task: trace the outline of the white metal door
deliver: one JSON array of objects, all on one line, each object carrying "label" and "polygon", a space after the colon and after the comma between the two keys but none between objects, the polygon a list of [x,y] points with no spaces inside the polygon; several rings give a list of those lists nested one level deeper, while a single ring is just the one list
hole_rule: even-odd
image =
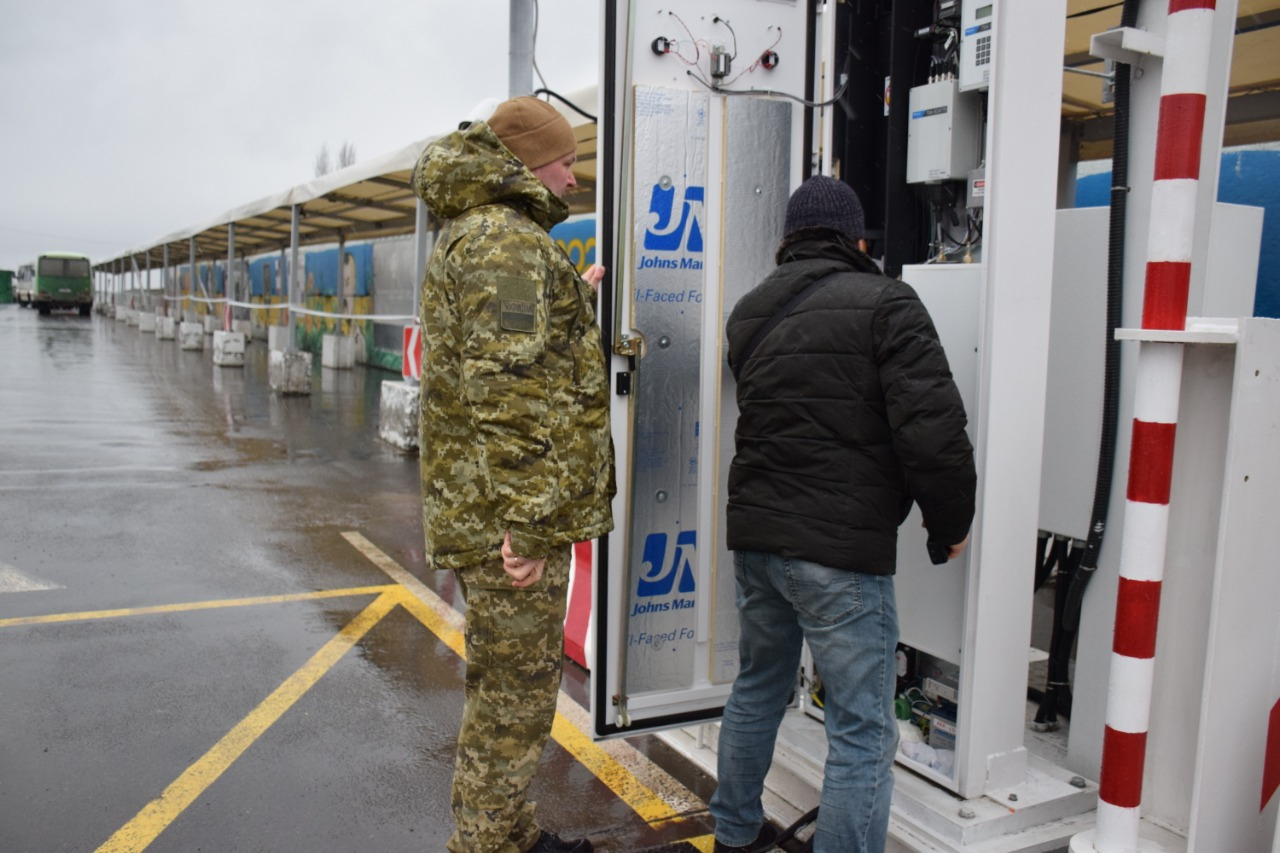
[{"label": "white metal door", "polygon": [[724,321],[739,297],[771,270],[789,193],[802,174],[804,110],[780,92],[803,100],[811,87],[807,4],[798,2],[734,4],[728,8],[701,0],[679,4],[679,12],[651,0],[603,4],[604,41],[599,199],[602,242],[614,283],[601,301],[606,335],[612,338],[613,420],[619,492],[614,504],[615,530],[603,544],[595,584],[596,645],[592,662],[592,712],[596,736],[620,735],[718,717],[737,669],[737,624],[732,567],[724,542],[722,486],[733,451],[734,391],[723,353]]}]

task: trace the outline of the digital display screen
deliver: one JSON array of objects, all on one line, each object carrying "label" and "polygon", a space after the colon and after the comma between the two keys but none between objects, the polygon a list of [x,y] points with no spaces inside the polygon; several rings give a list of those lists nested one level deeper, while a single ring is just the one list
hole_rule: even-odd
[{"label": "digital display screen", "polygon": [[979,19],[989,17],[991,16],[993,8],[992,3],[985,6],[979,7],[975,10],[975,18]]}]

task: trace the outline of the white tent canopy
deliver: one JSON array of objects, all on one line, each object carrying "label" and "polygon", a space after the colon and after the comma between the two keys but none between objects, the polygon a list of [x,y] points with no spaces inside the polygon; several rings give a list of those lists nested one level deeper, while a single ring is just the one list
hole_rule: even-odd
[{"label": "white tent canopy", "polygon": [[[291,244],[291,222],[294,205],[299,209],[299,246],[412,234],[417,226],[417,201],[409,185],[410,174],[423,148],[440,134],[408,144],[404,147],[232,209],[205,222],[168,234],[153,242],[99,263],[98,268],[109,269],[118,261],[130,259],[137,263],[162,264],[166,245],[169,249],[169,263],[183,263],[191,258],[193,241],[196,260],[225,260],[231,250],[236,257],[247,257],[288,248]],[[580,187],[567,200],[575,213],[592,210],[596,170],[596,125],[579,113],[553,100],[574,128],[580,144],[575,174]],[[568,96],[575,104],[595,106],[597,90],[593,87]],[[229,245],[229,234],[234,225],[234,250]]]}]

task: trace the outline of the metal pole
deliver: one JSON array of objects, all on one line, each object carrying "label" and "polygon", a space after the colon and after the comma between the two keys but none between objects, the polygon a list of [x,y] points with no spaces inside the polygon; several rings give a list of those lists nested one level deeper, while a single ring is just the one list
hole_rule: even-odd
[{"label": "metal pole", "polygon": [[531,94],[533,90],[534,35],[536,16],[536,7],[535,0],[510,0],[509,59],[509,97]]},{"label": "metal pole", "polygon": [[169,310],[170,306],[167,298],[168,292],[168,279],[170,262],[169,253],[169,244],[165,242],[162,252],[162,300],[164,308],[164,316],[169,318],[170,314]]},{"label": "metal pole", "polygon": [[[196,245],[194,236],[189,239],[189,296],[194,297],[196,293],[196,279],[198,272],[196,265]],[[183,313],[185,320],[185,309]]]},{"label": "metal pole", "polygon": [[[1182,378],[1183,344],[1150,339],[1139,342],[1125,521],[1123,532],[1096,827],[1091,849],[1105,853],[1137,850],[1149,719],[1152,703],[1159,607],[1166,559],[1170,496]],[[1185,330],[1196,224],[1196,202],[1200,172],[1216,0],[1170,3],[1166,33],[1142,317],[1143,331]],[[1072,849],[1086,849],[1073,838]]]},{"label": "metal pole", "polygon": [[295,347],[296,321],[293,309],[294,305],[295,293],[299,288],[299,275],[298,271],[299,251],[300,205],[294,204],[291,209],[290,255],[288,267],[287,302],[289,307],[288,314],[287,351],[293,351]]},{"label": "metal pole", "polygon": [[228,225],[227,283],[225,296],[227,300],[224,312],[224,331],[231,331],[232,325],[231,321],[234,311],[230,303],[235,299],[236,292],[234,274],[235,223],[231,221]]},{"label": "metal pole", "polygon": [[[337,252],[336,277],[337,304],[338,310],[333,313],[342,314],[347,313],[344,297],[343,269],[345,250],[345,235],[340,232],[338,236]],[[353,329],[354,323],[343,318],[335,318],[334,334],[345,335],[344,329],[349,330]]]},{"label": "metal pole", "polygon": [[147,310],[152,310],[151,299],[151,250],[149,247],[146,254],[145,272],[146,270],[145,283],[145,288],[147,299]]},{"label": "metal pole", "polygon": [[413,315],[418,316],[421,284],[425,276],[428,253],[428,232],[429,214],[424,200],[417,199],[415,225],[415,240],[414,279],[412,295]]},{"label": "metal pole", "polygon": [[[273,283],[273,296],[280,295],[282,288],[287,296],[287,286],[285,282],[286,271],[288,267],[287,262],[286,247],[282,245],[280,251],[280,255],[275,277]],[[278,312],[273,312],[267,316],[279,318]],[[287,307],[285,320],[287,325]],[[274,303],[278,306],[278,300]]]}]

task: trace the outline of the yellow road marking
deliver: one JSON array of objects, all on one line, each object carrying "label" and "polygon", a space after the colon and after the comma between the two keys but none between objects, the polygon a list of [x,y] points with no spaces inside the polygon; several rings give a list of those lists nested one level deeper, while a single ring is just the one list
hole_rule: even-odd
[{"label": "yellow road marking", "polygon": [[377,595],[397,590],[395,585],[372,586],[247,598],[197,602],[95,611],[78,612],[0,619],[0,627],[47,624],[87,620],[117,618],[130,616],[185,612],[214,609],[364,595]]},{"label": "yellow road marking", "polygon": [[[681,814],[596,743],[561,712],[557,712],[551,736],[649,824],[662,823],[681,818]],[[400,602],[444,643],[465,659],[465,649],[460,620],[450,620],[445,614],[457,614],[450,605],[358,532],[344,532],[342,536],[394,579],[404,584],[408,594]]]},{"label": "yellow road marking", "polygon": [[[402,606],[456,654],[465,660],[463,618],[452,606],[358,532],[344,532],[344,538],[396,582],[391,584],[268,596],[0,619],[0,627],[35,625],[248,606],[365,595],[379,596],[214,746],[98,849],[95,853],[138,853],[146,848],[362,638],[398,605]],[[552,737],[650,825],[680,823],[685,816],[586,734],[582,727],[558,710],[552,732]],[[715,837],[707,835],[686,840],[699,852],[711,853]]]},{"label": "yellow road marking", "polygon": [[565,716],[557,712],[552,731],[552,737],[644,820],[650,824],[664,823],[681,817],[679,813],[602,749],[583,732],[567,720]]},{"label": "yellow road marking", "polygon": [[403,592],[400,602],[413,616],[456,654],[465,661],[465,641],[463,632],[452,625],[435,609],[411,594]]},{"label": "yellow road marking", "polygon": [[98,849],[96,853],[136,853],[145,849],[249,747],[332,667],[344,654],[397,605],[397,594],[385,591],[331,639],[305,664],[278,688],[220,741]]}]

